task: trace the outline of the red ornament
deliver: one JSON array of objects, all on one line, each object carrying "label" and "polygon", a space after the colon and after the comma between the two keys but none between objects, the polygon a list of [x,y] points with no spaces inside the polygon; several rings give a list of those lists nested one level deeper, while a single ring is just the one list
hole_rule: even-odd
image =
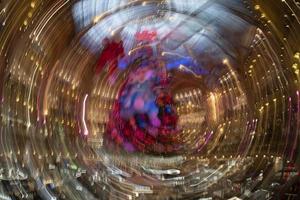
[{"label": "red ornament", "polygon": [[124,56],[124,53],[123,42],[107,41],[107,38],[106,40],[107,42],[104,47],[100,55],[97,63],[96,74],[99,74],[106,65],[108,64],[108,70],[109,76],[113,74],[113,73],[116,69],[118,64],[118,60],[119,58]]},{"label": "red ornament", "polygon": [[157,34],[156,31],[152,31],[144,30],[144,31],[136,33],[135,36],[136,40],[139,41],[150,41],[150,42],[155,40],[157,38]]}]

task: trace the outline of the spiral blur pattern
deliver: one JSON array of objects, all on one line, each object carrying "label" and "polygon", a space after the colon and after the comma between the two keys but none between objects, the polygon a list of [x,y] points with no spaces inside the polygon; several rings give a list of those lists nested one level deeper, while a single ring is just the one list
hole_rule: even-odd
[{"label": "spiral blur pattern", "polygon": [[130,199],[292,199],[300,198],[300,39],[300,2],[296,0],[138,0],[33,0],[26,1],[3,0],[0,4],[0,87],[1,94],[0,169],[0,199],[90,199]]}]

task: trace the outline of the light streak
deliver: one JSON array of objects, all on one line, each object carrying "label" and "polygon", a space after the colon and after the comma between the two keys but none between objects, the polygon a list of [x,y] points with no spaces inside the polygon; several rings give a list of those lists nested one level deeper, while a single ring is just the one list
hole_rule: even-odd
[{"label": "light streak", "polygon": [[82,116],[82,121],[84,128],[84,132],[83,133],[86,137],[88,135],[88,131],[85,119],[86,109],[86,101],[88,97],[88,94],[86,94],[83,101],[83,105]]}]

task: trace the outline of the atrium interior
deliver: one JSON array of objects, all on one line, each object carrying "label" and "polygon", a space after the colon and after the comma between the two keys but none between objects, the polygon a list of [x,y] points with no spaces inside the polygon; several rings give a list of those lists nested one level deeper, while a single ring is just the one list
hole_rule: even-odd
[{"label": "atrium interior", "polygon": [[300,0],[70,0],[1,0],[0,6],[0,199],[7,200],[27,199],[106,200],[214,200],[236,199],[271,200],[300,199]]}]

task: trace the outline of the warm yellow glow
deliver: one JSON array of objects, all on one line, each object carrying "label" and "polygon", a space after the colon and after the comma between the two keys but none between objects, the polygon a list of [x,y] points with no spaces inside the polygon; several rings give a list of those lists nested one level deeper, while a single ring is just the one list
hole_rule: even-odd
[{"label": "warm yellow glow", "polygon": [[215,122],[217,119],[217,98],[215,94],[214,93],[210,93],[210,100],[212,111],[212,118]]},{"label": "warm yellow glow", "polygon": [[35,7],[35,2],[31,2],[30,6],[33,8]]}]

